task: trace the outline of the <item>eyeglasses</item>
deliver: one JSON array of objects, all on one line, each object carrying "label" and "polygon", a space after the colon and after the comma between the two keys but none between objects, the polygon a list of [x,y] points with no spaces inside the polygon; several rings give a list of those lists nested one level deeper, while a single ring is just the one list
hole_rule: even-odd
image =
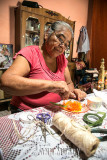
[{"label": "eyeglasses", "polygon": [[69,43],[71,42],[65,43],[63,39],[66,39],[64,35],[62,34],[57,34],[54,32],[56,37],[60,43],[60,45],[64,45],[66,51],[67,50],[69,49]]}]

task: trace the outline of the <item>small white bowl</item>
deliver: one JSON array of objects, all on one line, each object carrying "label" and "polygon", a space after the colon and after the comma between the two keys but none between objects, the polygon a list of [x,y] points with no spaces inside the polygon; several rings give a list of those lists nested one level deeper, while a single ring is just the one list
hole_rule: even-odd
[{"label": "small white bowl", "polygon": [[93,111],[99,110],[102,104],[102,99],[100,97],[96,97],[92,96],[88,98],[87,99],[87,105],[90,109],[91,110],[95,110]]}]

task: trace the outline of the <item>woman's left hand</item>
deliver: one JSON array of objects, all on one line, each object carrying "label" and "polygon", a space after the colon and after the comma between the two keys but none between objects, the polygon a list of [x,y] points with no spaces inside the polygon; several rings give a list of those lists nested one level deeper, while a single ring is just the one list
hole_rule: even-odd
[{"label": "woman's left hand", "polygon": [[77,96],[76,97],[79,101],[84,99],[85,98],[87,94],[83,91],[82,91],[79,89],[74,89],[73,93]]}]

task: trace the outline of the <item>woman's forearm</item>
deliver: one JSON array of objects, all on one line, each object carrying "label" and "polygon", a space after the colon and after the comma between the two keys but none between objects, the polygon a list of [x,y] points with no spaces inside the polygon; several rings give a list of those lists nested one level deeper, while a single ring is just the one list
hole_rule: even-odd
[{"label": "woman's forearm", "polygon": [[51,81],[46,80],[34,79],[27,78],[16,75],[10,75],[9,77],[9,75],[6,77],[1,77],[0,86],[1,89],[8,93],[12,95],[21,96],[35,94],[48,90],[49,90],[50,84],[51,86]]},{"label": "woman's forearm", "polygon": [[72,91],[75,89],[74,86],[73,82],[71,81],[67,83],[69,90]]},{"label": "woman's forearm", "polygon": [[6,74],[6,76],[3,75],[1,78],[0,83],[0,88],[6,92],[11,95],[20,96],[30,95],[35,94],[41,93],[41,92],[45,91],[57,93],[63,97],[68,97],[69,91],[68,87],[67,86],[66,82],[62,81],[52,81],[48,80],[34,79],[26,78],[18,75],[14,75]]}]

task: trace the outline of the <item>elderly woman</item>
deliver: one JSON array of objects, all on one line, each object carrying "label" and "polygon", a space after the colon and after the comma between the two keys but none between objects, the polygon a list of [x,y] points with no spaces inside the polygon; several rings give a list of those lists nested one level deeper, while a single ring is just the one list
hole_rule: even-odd
[{"label": "elderly woman", "polygon": [[1,80],[1,85],[0,83],[1,89],[2,89],[13,96],[11,102],[11,106],[12,110],[15,110],[13,112],[22,110],[26,110],[40,106],[45,106],[50,104],[50,102],[57,102],[61,100],[61,99],[76,98],[79,100],[83,99],[86,95],[85,92],[82,91],[78,89],[74,89],[74,86],[71,80],[69,71],[67,65],[67,61],[63,53],[67,48],[72,38],[72,28],[66,23],[62,21],[56,21],[51,25],[45,33],[45,39],[44,43],[41,48],[37,46],[29,46],[22,49],[15,55],[14,59],[15,59],[11,67],[2,75]]}]

